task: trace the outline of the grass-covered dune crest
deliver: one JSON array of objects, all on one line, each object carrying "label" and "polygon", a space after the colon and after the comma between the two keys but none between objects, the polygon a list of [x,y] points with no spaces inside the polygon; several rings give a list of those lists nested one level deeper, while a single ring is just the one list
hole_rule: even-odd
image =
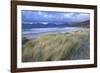
[{"label": "grass-covered dune crest", "polygon": [[38,37],[34,40],[29,40],[23,44],[22,55],[22,62],[30,62],[45,61],[54,61],[69,60],[74,60],[89,59],[90,55],[90,44],[89,39],[90,37],[89,30],[85,31],[81,31],[79,30],[77,31],[72,31],[60,33],[55,33],[42,35],[41,37]]}]

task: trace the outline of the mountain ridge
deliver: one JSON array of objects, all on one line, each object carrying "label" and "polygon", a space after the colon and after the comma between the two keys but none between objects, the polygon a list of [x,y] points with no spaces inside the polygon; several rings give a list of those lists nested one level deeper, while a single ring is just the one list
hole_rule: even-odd
[{"label": "mountain ridge", "polygon": [[22,27],[24,29],[37,28],[56,28],[57,26],[57,28],[61,27],[59,28],[64,27],[85,27],[89,28],[90,27],[89,23],[90,25],[90,21],[88,20],[86,21],[73,23],[72,22],[70,23],[59,23],[61,24],[57,23],[59,24],[53,23],[48,23],[44,24],[42,23],[38,23],[24,24],[23,22]]}]

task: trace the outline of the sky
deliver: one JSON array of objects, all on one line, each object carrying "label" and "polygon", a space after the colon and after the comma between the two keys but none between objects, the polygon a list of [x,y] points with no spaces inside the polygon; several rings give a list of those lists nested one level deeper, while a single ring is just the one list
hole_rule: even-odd
[{"label": "sky", "polygon": [[68,12],[56,12],[50,11],[52,12],[48,11],[36,11],[32,10],[34,11],[30,10],[22,10],[22,22],[25,23],[31,23],[29,24],[35,23],[39,23],[39,22],[44,24],[53,23],[60,23],[58,24],[63,23],[65,23],[70,22],[68,23],[73,22],[82,22],[90,19],[90,14],[88,13],[82,13]]}]

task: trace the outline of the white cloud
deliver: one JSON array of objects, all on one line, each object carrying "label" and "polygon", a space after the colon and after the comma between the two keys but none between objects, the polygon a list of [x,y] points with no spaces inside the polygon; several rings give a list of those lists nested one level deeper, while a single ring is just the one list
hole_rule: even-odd
[{"label": "white cloud", "polygon": [[47,22],[42,22],[42,24],[47,25],[49,23]]},{"label": "white cloud", "polygon": [[37,14],[42,15],[42,12],[40,11],[37,12],[39,13]]},{"label": "white cloud", "polygon": [[44,14],[43,17],[48,17],[48,15]]},{"label": "white cloud", "polygon": [[50,18],[54,17],[52,16],[54,15],[49,15]]},{"label": "white cloud", "polygon": [[68,18],[73,17],[71,16],[75,13],[65,13],[64,16]]}]

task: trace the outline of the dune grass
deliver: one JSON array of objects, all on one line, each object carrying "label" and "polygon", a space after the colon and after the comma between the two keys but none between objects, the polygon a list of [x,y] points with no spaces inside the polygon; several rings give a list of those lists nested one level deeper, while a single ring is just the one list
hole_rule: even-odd
[{"label": "dune grass", "polygon": [[90,46],[89,41],[89,30],[87,31],[73,31],[61,33],[57,33],[42,35],[42,36],[37,38],[34,40],[30,40],[23,44],[22,57],[22,62],[30,62],[45,61],[53,61],[68,60],[76,60],[85,59],[89,59],[89,48],[90,50],[89,44]]}]

